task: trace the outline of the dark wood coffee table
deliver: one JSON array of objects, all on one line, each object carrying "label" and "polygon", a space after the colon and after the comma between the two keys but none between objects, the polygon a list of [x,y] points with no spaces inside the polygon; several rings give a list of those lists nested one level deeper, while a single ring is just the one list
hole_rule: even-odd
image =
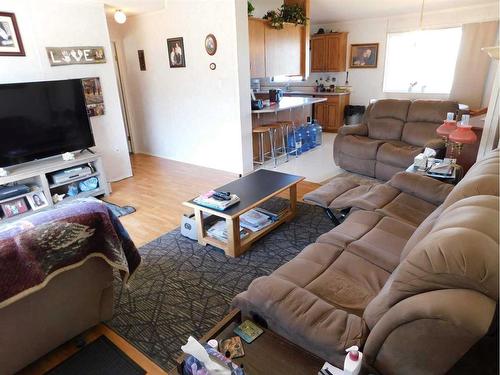
[{"label": "dark wood coffee table", "polygon": [[[192,200],[182,203],[194,210],[199,243],[204,246],[208,244],[223,249],[228,256],[236,257],[248,250],[251,244],[283,223],[292,219],[296,215],[297,192],[297,184],[305,178],[303,177],[261,169],[237,180],[215,189],[219,191],[228,191],[235,194],[240,198],[240,202],[224,211],[220,211],[199,205]],[[259,231],[250,233],[244,238],[240,240],[240,226],[239,217],[246,212],[288,189],[290,205],[286,210],[280,213],[280,219]],[[225,243],[207,235],[202,212],[208,213],[225,219],[228,227],[228,242]]]},{"label": "dark wood coffee table", "polygon": [[[325,361],[311,353],[288,341],[270,330],[263,328],[264,333],[257,338],[252,343],[248,344],[242,340],[245,355],[240,358],[233,359],[233,361],[239,365],[244,364],[245,373],[250,374],[283,375],[302,375],[307,374],[316,375],[322,367]],[[233,329],[242,322],[242,318],[240,310],[234,309],[230,313],[198,341],[203,344],[212,339],[216,339],[219,343],[228,338],[235,336]],[[179,374],[182,374],[182,367],[185,356],[183,355],[176,360],[178,364],[176,369]]]}]

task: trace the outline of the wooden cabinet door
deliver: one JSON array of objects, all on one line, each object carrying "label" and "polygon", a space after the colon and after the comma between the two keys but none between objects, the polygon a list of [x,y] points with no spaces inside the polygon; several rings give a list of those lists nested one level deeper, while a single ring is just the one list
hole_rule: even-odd
[{"label": "wooden cabinet door", "polygon": [[268,26],[265,27],[265,63],[266,77],[271,77],[281,75],[300,75],[301,71],[301,59],[302,37],[302,32],[303,26],[296,26],[292,24],[285,24],[283,29],[277,30]]},{"label": "wooden cabinet door", "polygon": [[338,121],[339,111],[338,104],[336,103],[331,103],[327,102],[326,107],[326,123],[325,130],[330,131],[336,132],[340,126],[339,127]]},{"label": "wooden cabinet door", "polygon": [[310,42],[311,48],[311,55],[310,53],[311,61],[311,72],[323,72],[326,70],[327,54],[327,48],[326,37],[313,37]]},{"label": "wooden cabinet door", "polygon": [[266,77],[265,64],[265,29],[266,25],[263,21],[249,18],[249,42],[250,62],[250,66],[251,78],[261,78]]},{"label": "wooden cabinet door", "polygon": [[326,115],[325,117],[326,109],[326,103],[317,103],[316,105],[315,103],[314,117],[322,127],[325,127],[325,123]]},{"label": "wooden cabinet door", "polygon": [[336,33],[328,36],[327,49],[328,52],[327,57],[327,71],[332,72],[346,71],[347,42],[347,33]]}]

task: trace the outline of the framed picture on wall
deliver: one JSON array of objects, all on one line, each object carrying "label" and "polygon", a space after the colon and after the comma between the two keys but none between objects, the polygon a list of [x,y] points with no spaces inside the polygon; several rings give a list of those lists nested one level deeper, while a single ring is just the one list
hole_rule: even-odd
[{"label": "framed picture on wall", "polygon": [[18,27],[15,15],[14,13],[0,12],[0,56],[25,56],[25,53],[20,33]]},{"label": "framed picture on wall", "polygon": [[89,117],[104,115],[105,111],[104,105],[103,98],[102,88],[100,80],[97,76],[93,78],[88,78],[82,79],[82,84],[83,86],[87,110]]},{"label": "framed picture on wall", "polygon": [[376,68],[377,66],[379,43],[371,43],[369,44],[352,44],[350,54],[350,68]]},{"label": "framed picture on wall", "polygon": [[182,36],[177,38],[173,38],[167,39],[167,46],[170,68],[175,68],[186,67],[185,55],[184,48],[183,40]]}]

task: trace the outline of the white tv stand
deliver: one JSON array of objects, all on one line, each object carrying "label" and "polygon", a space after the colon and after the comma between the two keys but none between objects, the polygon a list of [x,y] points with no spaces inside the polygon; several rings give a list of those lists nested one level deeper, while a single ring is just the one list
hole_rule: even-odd
[{"label": "white tv stand", "polygon": [[[94,196],[109,195],[111,190],[106,178],[101,156],[97,153],[93,154],[86,150],[80,153],[75,153],[75,160],[64,161],[60,155],[44,159],[21,164],[5,168],[9,175],[0,178],[0,185],[23,184],[30,186],[33,190],[29,193],[6,199],[0,200],[0,205],[9,201],[22,198],[35,191],[43,192],[48,203],[48,207],[52,207],[55,205],[52,201],[52,195],[56,193],[62,194],[67,192],[67,188],[70,184],[79,182],[87,179],[91,177],[95,177],[99,180],[99,185],[97,189],[86,192],[81,192],[73,197],[65,196],[64,200],[60,203],[67,202],[73,199],[78,198]],[[86,164],[91,165],[94,172],[90,175],[75,178],[60,184],[55,184],[50,181],[49,175],[55,172]],[[27,215],[35,213],[31,208],[28,212],[8,218],[3,218],[3,213],[0,209],[0,225],[8,220],[15,220]],[[29,204],[26,205],[30,208]]]}]

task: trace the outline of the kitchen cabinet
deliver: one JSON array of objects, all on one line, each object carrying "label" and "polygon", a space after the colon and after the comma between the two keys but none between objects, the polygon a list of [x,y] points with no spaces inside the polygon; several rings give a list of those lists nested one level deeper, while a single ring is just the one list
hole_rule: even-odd
[{"label": "kitchen cabinet", "polygon": [[301,70],[302,30],[303,26],[291,24],[285,24],[283,29],[278,30],[266,25],[265,30],[265,50],[266,72],[266,77],[271,77],[281,75],[301,75]]},{"label": "kitchen cabinet", "polygon": [[326,96],[322,96],[318,94],[313,96],[318,97],[326,97],[327,101],[315,105],[314,113],[314,117],[323,128],[323,131],[328,132],[336,132],[344,124],[344,112],[345,106],[349,104],[349,94],[344,95]]},{"label": "kitchen cabinet", "polygon": [[302,68],[304,58],[303,56],[304,48],[303,44],[304,36],[304,26],[285,23],[284,28],[279,30],[270,27],[267,20],[253,18],[249,18],[249,36],[250,64],[251,78],[256,78],[271,77],[281,75],[303,75]]},{"label": "kitchen cabinet", "polygon": [[334,33],[315,35],[311,37],[311,72],[338,72],[346,70],[347,46],[347,33],[343,32],[341,33]]},{"label": "kitchen cabinet", "polygon": [[261,78],[266,76],[265,53],[265,30],[266,26],[265,21],[253,18],[249,18],[249,43],[250,65],[251,78]]}]

